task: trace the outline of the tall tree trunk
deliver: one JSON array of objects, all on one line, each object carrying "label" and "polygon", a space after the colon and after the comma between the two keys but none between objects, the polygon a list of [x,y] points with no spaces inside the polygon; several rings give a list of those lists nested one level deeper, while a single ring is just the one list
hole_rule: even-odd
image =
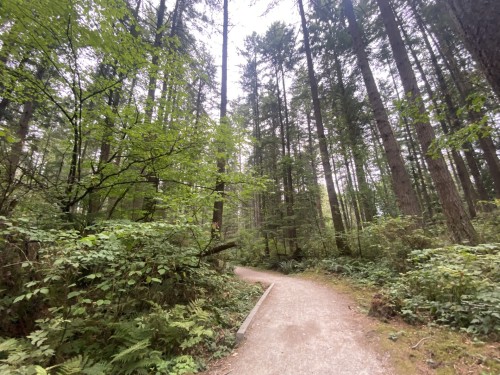
[{"label": "tall tree trunk", "polygon": [[[429,184],[428,173],[425,162],[422,157],[419,145],[415,143],[413,131],[410,127],[408,118],[404,115],[400,114],[399,116],[404,128],[404,139],[408,149],[411,172],[413,178],[415,190],[417,194],[420,205],[423,209],[423,219],[432,219],[434,215],[433,205],[430,193],[433,187]],[[386,62],[388,67],[395,92],[397,100],[401,102],[402,98],[400,94],[392,67],[388,58]]]},{"label": "tall tree trunk", "polygon": [[[435,43],[451,76],[459,94],[459,102],[462,107],[466,108],[470,106],[470,96],[474,93],[474,89],[468,78],[459,67],[455,55],[452,50],[452,46],[445,40],[443,40],[441,33],[435,30],[434,33],[440,43]],[[483,151],[490,175],[492,179],[496,196],[500,199],[500,161],[496,153],[496,150],[490,137],[482,137],[478,142],[480,147]],[[471,144],[466,143],[464,146],[466,151],[466,158],[470,168],[480,195],[481,199],[486,200],[484,192],[485,190],[482,180],[479,176],[480,172],[478,172],[477,163],[475,160],[473,148]],[[467,110],[468,120],[472,123],[480,123],[485,114],[484,110],[480,108],[479,112],[472,110]]]},{"label": "tall tree trunk", "polygon": [[318,91],[318,87],[314,70],[311,51],[310,47],[309,34],[302,0],[298,0],[299,12],[300,12],[305,51],[307,62],[309,80],[313,105],[320,152],[325,178],[329,200],[335,231],[336,244],[339,252],[345,255],[351,254],[351,250],[344,236],[345,231],[341,215],[339,209],[339,204],[337,194],[334,187],[333,179],[329,156],[328,148],[324,128]]},{"label": "tall tree trunk", "polygon": [[[263,177],[264,173],[263,168],[263,161],[262,142],[260,118],[259,97],[259,88],[258,65],[255,49],[252,64],[253,72],[252,70],[253,77],[252,94],[251,98],[252,110],[253,134],[255,141],[253,149],[254,153],[253,163],[260,178]],[[261,192],[256,192],[254,198],[254,217],[255,227],[259,229],[264,235],[266,242],[266,249],[269,250],[269,247],[267,237],[263,223],[263,212],[265,212],[265,200]]]},{"label": "tall tree trunk", "polygon": [[[281,65],[280,69],[283,98],[284,120],[284,140],[286,152],[286,161],[285,165],[286,181],[287,185],[285,191],[286,212],[287,216],[286,223],[291,253],[292,257],[297,258],[299,249],[297,241],[297,230],[294,215],[294,194],[292,174],[292,161],[291,152],[290,131],[291,133],[288,111],[288,106],[286,92],[285,80],[283,67]],[[280,114],[280,121],[283,121],[283,119]],[[277,99],[280,103],[280,98]],[[279,88],[279,83],[277,81],[278,86]]]},{"label": "tall tree trunk", "polygon": [[319,229],[322,230],[326,227],[325,226],[322,209],[321,194],[320,186],[318,180],[316,161],[316,154],[314,151],[314,146],[312,136],[311,120],[311,115],[308,109],[306,116],[307,120],[308,140],[308,151],[310,159],[312,173],[313,175],[314,197],[316,209],[316,214],[318,218],[319,222]]},{"label": "tall tree trunk", "polygon": [[[380,171],[381,175],[380,181],[382,185],[383,193],[378,195],[382,201],[383,208],[382,212],[389,214],[391,216],[397,216],[397,206],[392,202],[397,201],[394,190],[390,191],[387,186],[386,180],[389,179],[392,183],[392,177],[390,173],[390,166],[387,160],[387,157],[381,157],[379,151],[380,150],[384,150],[384,148],[381,141],[381,137],[372,121],[370,121],[370,127],[371,139],[374,145],[375,161],[379,171]],[[417,198],[417,202],[419,205],[418,196]]]},{"label": "tall tree trunk", "polygon": [[[106,114],[104,119],[105,127],[103,136],[101,141],[98,165],[96,173],[100,176],[107,164],[111,163],[113,158],[111,155],[111,143],[115,129],[115,119],[113,118],[118,112],[118,108],[120,101],[121,93],[121,89],[117,88],[109,92],[108,105],[110,108],[113,115]],[[92,223],[100,210],[103,202],[105,200],[100,192],[92,191],[89,194],[88,222]]]},{"label": "tall tree trunk", "polygon": [[[365,161],[365,157],[362,150],[366,149],[361,136],[362,131],[354,119],[349,106],[346,88],[344,82],[342,68],[338,55],[334,49],[333,53],[335,69],[337,76],[337,83],[340,93],[340,102],[341,106],[340,111],[342,114],[347,131],[354,161],[356,177],[358,184],[361,207],[366,221],[372,221],[376,212],[373,200],[371,196],[371,190],[367,183],[366,176],[364,169]],[[362,220],[358,222],[358,228],[361,224]],[[355,208],[355,211],[359,209]]]},{"label": "tall tree trunk", "polygon": [[[445,75],[439,63],[428,36],[429,33],[415,3],[415,0],[412,0],[410,3],[413,13],[423,37],[423,40],[430,55],[432,64],[434,68],[438,82],[440,90],[447,108],[447,116],[451,124],[452,130],[456,131],[464,127],[457,115],[458,109],[453,101],[449,85],[445,78]],[[488,200],[488,194],[484,186],[471,142],[466,142],[463,146],[466,160],[474,180],[479,198],[484,201]],[[461,96],[465,95],[465,86],[464,82],[459,82],[458,87]],[[446,57],[442,52],[439,43],[435,42],[436,46],[441,55],[442,59],[446,61]],[[495,169],[495,159],[490,156],[490,163]],[[452,77],[456,77],[459,72],[454,72],[450,70]],[[465,97],[461,103],[466,104]]]},{"label": "tall tree trunk", "polygon": [[496,152],[496,148],[491,138],[492,137],[483,137],[479,139],[479,143],[484,153],[484,156],[488,166],[493,183],[495,191],[495,195],[497,199],[500,199],[500,161]]},{"label": "tall tree trunk", "polygon": [[[159,51],[162,44],[164,20],[166,9],[166,0],[161,0],[157,12],[157,16],[155,28],[155,32],[151,62],[151,68],[149,72],[148,89],[145,106],[144,119],[144,124],[151,124],[153,118],[153,114],[155,106],[156,91],[159,71],[158,62],[159,64]],[[141,220],[150,221],[153,219],[156,204],[155,203],[154,196],[152,196],[147,192],[143,198],[142,209],[144,214]],[[154,171],[146,171],[144,177],[147,182],[146,189],[153,189],[157,192],[160,180]]]},{"label": "tall tree trunk", "polygon": [[500,19],[500,2],[495,0],[445,0],[446,3],[467,47],[479,65],[481,70],[485,75],[497,96],[500,101],[500,28],[498,24]]},{"label": "tall tree trunk", "polygon": [[356,20],[351,0],[344,0],[345,11],[349,22],[349,31],[353,40],[354,47],[359,67],[360,67],[367,91],[370,103],[383,144],[385,153],[390,167],[390,171],[392,186],[401,212],[405,215],[411,215],[421,217],[422,214],[416,193],[412,186],[410,176],[405,168],[404,163],[399,146],[394,135],[388,116],[375,80],[369,64],[368,56],[366,52],[360,28]]},{"label": "tall tree trunk", "polygon": [[[476,215],[476,210],[475,203],[477,195],[472,185],[464,160],[457,150],[451,148],[452,159],[457,169],[458,181],[459,179],[469,211],[470,218],[474,218]],[[411,43],[410,38],[402,24],[400,19],[397,19],[401,26],[401,30],[405,38],[407,44],[416,66],[424,83],[425,88],[430,99],[435,109],[441,127],[445,135],[449,135],[450,131],[448,126],[445,121],[443,114],[437,101],[437,96],[431,86],[427,78],[427,76],[415,50],[414,49]],[[433,52],[431,48],[430,52],[432,61]]]},{"label": "tall tree trunk", "polygon": [[[349,160],[348,151],[342,146],[342,151],[344,160],[344,164],[346,172],[347,184],[347,190],[344,195],[347,200],[348,193],[350,193],[352,201],[351,207],[352,207],[354,215],[356,222],[356,228],[361,229],[363,221],[361,215],[360,205],[358,201],[358,197],[356,193],[356,187],[354,183],[351,170],[351,166]],[[351,229],[350,220],[345,223],[349,223],[348,228]]]},{"label": "tall tree trunk", "polygon": [[[220,146],[219,145],[217,161],[217,171],[218,175],[216,180],[215,191],[217,195],[214,205],[212,219],[212,231],[211,229],[212,238],[220,239],[220,235],[222,226],[223,214],[223,203],[225,187],[224,175],[226,170],[226,160],[223,155],[225,151],[224,147]],[[220,126],[225,126],[227,121],[227,68],[228,46],[228,0],[224,0],[223,7],[223,34],[222,57],[221,97],[220,112]]]},{"label": "tall tree trunk", "polygon": [[17,141],[12,145],[7,164],[7,174],[5,184],[2,188],[2,193],[0,199],[0,215],[9,216],[17,203],[17,199],[11,199],[12,194],[18,184],[16,180],[16,172],[20,165],[21,159],[23,154],[23,150],[29,130],[29,125],[33,116],[37,104],[32,100],[27,102],[23,106],[22,113],[19,121],[19,125],[16,134]]},{"label": "tall tree trunk", "polygon": [[148,90],[146,102],[145,115],[145,123],[151,123],[153,114],[155,97],[158,75],[158,66],[159,58],[158,53],[160,48],[162,44],[164,18],[166,10],[166,0],[160,0],[159,7],[157,11],[157,17],[155,31],[155,36],[153,44],[153,55],[151,61],[151,70],[149,75]]},{"label": "tall tree trunk", "polygon": [[428,115],[421,96],[416,77],[414,73],[395,19],[393,11],[388,0],[377,0],[396,63],[409,103],[418,110],[418,117],[415,121],[415,126],[420,143],[439,197],[448,226],[454,241],[459,242],[467,241],[472,244],[477,244],[477,234],[461,202],[460,197],[441,153],[434,157],[428,154],[430,145],[435,139],[434,130],[427,119]]}]

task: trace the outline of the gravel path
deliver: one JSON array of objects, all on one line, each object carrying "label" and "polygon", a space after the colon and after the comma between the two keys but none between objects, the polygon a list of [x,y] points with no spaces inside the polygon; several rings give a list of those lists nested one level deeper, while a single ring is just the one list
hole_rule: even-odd
[{"label": "gravel path", "polygon": [[266,284],[275,283],[274,287],[256,315],[247,333],[247,337],[229,357],[216,363],[205,375],[334,375],[338,374],[363,375],[392,374],[387,357],[375,351],[376,341],[371,320],[353,309],[354,302],[347,297],[324,285],[310,281],[286,276],[277,273],[260,271],[239,267],[234,272],[243,279]]}]

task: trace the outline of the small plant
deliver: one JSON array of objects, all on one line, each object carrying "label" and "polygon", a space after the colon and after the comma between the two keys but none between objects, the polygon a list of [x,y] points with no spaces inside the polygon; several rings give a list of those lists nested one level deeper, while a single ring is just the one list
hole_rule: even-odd
[{"label": "small plant", "polygon": [[278,265],[278,270],[283,273],[285,274],[289,274],[297,272],[301,272],[305,270],[305,265],[293,259],[289,260],[287,260],[279,262]]}]

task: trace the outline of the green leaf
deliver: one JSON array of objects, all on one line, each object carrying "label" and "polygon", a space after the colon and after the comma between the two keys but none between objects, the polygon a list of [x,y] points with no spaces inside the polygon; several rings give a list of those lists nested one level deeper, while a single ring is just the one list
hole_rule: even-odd
[{"label": "green leaf", "polygon": [[75,291],[68,293],[67,298],[70,299],[78,296],[82,294],[84,292],[80,291]]},{"label": "green leaf", "polygon": [[35,367],[36,375],[49,375],[49,373],[42,367],[38,365],[35,365]]}]

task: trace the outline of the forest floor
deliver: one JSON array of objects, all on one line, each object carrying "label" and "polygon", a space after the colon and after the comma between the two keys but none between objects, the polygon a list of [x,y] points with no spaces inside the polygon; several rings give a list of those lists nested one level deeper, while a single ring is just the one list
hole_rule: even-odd
[{"label": "forest floor", "polygon": [[207,375],[274,375],[365,374],[370,375],[395,373],[391,368],[388,355],[377,349],[379,338],[375,333],[375,322],[358,311],[355,302],[345,294],[336,291],[329,286],[310,280],[285,276],[278,273],[239,267],[234,270],[239,277],[252,282],[259,282],[265,285],[276,283],[254,318],[245,339],[233,352],[230,356],[211,365]]},{"label": "forest floor", "polygon": [[204,375],[271,375],[402,374],[496,374],[500,349],[498,344],[475,341],[466,335],[453,332],[446,328],[409,325],[399,321],[384,322],[368,317],[367,313],[374,290],[364,287],[357,287],[341,278],[312,273],[307,273],[296,276],[286,276],[276,272],[237,267],[235,272],[241,279],[266,285],[276,283],[254,318],[243,342],[227,357],[211,363]]}]

